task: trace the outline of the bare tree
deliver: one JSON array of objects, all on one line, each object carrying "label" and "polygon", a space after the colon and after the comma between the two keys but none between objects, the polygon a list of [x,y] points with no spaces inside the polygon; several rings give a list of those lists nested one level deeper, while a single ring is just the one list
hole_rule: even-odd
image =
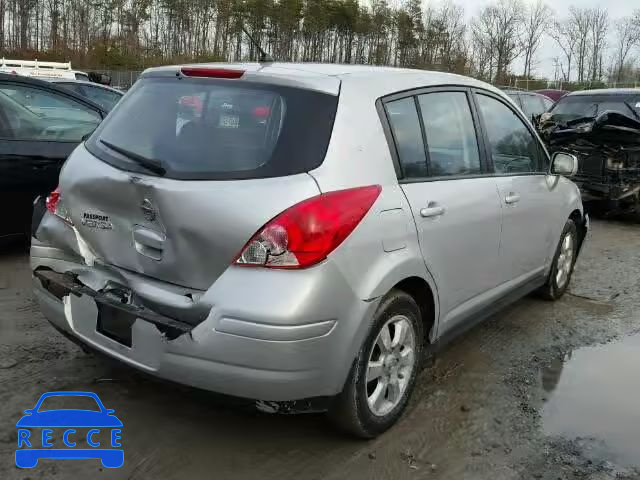
[{"label": "bare tree", "polygon": [[590,10],[590,39],[591,57],[589,65],[590,78],[592,82],[602,78],[602,73],[603,53],[606,47],[606,37],[609,26],[609,19],[607,10],[598,8]]},{"label": "bare tree", "polygon": [[472,37],[478,56],[489,59],[489,78],[499,83],[504,82],[507,76],[508,70],[512,62],[520,55],[522,46],[521,35],[524,18],[522,13],[523,7],[521,0],[498,0],[498,2],[483,8],[472,24]]},{"label": "bare tree", "polygon": [[635,17],[625,17],[616,22],[615,27],[616,34],[614,59],[615,63],[615,82],[621,82],[623,68],[633,47],[640,44],[640,11],[637,11]]},{"label": "bare tree", "polygon": [[550,31],[550,35],[555,41],[563,52],[566,62],[566,72],[562,62],[560,62],[560,67],[562,71],[564,81],[570,81],[571,77],[572,67],[578,41],[578,36],[571,23],[568,19],[563,21],[555,21],[553,26]]},{"label": "bare tree", "polygon": [[578,82],[584,82],[586,78],[588,65],[590,48],[591,21],[592,17],[590,9],[581,9],[571,6],[569,9],[569,15],[566,27],[571,30],[576,39],[575,51],[578,76]]},{"label": "bare tree", "polygon": [[524,23],[524,35],[522,48],[524,52],[524,77],[531,77],[532,64],[535,54],[540,46],[544,34],[549,27],[551,15],[551,10],[543,0],[539,0],[535,3],[528,7],[526,17]]}]

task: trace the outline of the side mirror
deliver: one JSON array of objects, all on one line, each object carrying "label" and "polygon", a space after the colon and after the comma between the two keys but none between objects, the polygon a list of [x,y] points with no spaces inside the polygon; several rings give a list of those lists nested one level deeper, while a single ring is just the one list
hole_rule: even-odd
[{"label": "side mirror", "polygon": [[573,176],[577,173],[578,169],[578,160],[576,156],[565,152],[557,152],[552,155],[551,164],[551,173],[555,175],[561,175],[569,177]]}]

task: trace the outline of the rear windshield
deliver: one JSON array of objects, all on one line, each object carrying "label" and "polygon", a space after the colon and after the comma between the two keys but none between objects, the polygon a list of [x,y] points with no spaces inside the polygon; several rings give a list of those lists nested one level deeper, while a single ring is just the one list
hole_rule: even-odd
[{"label": "rear windshield", "polygon": [[640,95],[576,95],[574,96],[567,96],[559,100],[550,112],[554,121],[563,123],[580,118],[589,117],[595,117],[606,111],[613,111],[627,115],[640,120]]},{"label": "rear windshield", "polygon": [[141,164],[153,162],[163,167],[154,173],[177,179],[239,179],[284,176],[308,171],[320,165],[324,158],[331,133],[338,100],[336,96],[308,90],[236,80],[201,79],[173,77],[169,78],[151,78],[140,79],[87,142],[87,148],[95,155],[105,161],[123,169],[150,173]]}]

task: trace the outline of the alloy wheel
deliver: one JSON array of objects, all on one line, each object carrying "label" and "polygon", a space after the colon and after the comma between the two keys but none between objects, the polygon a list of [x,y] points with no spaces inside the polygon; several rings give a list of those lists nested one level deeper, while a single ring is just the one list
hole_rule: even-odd
[{"label": "alloy wheel", "polygon": [[557,259],[556,266],[556,283],[559,288],[563,288],[567,282],[571,273],[571,270],[573,266],[574,248],[574,238],[571,233],[567,233],[563,239],[561,245],[560,254]]},{"label": "alloy wheel", "polygon": [[367,367],[365,386],[368,406],[372,413],[377,416],[384,416],[394,409],[402,400],[416,365],[415,346],[416,342],[414,326],[405,315],[396,315],[387,321],[379,332],[369,356]]}]

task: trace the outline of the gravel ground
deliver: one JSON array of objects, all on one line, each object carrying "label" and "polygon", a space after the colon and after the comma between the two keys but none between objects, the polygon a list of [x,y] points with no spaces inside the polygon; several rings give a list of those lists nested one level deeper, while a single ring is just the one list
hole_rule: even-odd
[{"label": "gravel ground", "polygon": [[[548,410],[555,397],[565,391],[581,364],[563,368],[565,359],[584,357],[585,348],[625,341],[640,330],[640,225],[594,221],[591,236],[576,267],[571,293],[555,304],[527,297],[452,343],[423,369],[408,411],[397,426],[371,442],[356,441],[333,432],[322,415],[274,416],[239,410],[219,401],[214,395],[150,379],[98,356],[85,354],[48,325],[31,299],[28,257],[20,247],[0,255],[0,479],[69,478],[133,478],[312,479],[514,479],[640,479],[640,458],[618,457],[608,442],[610,435],[633,435],[640,423],[613,422],[620,398],[639,394],[639,377],[622,368],[617,370],[615,361],[639,362],[640,349],[625,349],[627,357],[604,355],[611,363],[601,376],[627,375],[614,384],[636,386],[628,391],[605,391],[597,415],[606,424],[610,414],[615,431],[594,431],[592,435],[550,432],[544,421],[555,418]],[[43,392],[54,390],[82,390],[96,392],[123,422],[124,467],[114,470],[103,469],[98,460],[41,460],[33,470],[20,470],[14,466],[13,454],[18,442],[15,424],[24,409],[32,407]],[[630,399],[640,406],[640,398]]]}]

